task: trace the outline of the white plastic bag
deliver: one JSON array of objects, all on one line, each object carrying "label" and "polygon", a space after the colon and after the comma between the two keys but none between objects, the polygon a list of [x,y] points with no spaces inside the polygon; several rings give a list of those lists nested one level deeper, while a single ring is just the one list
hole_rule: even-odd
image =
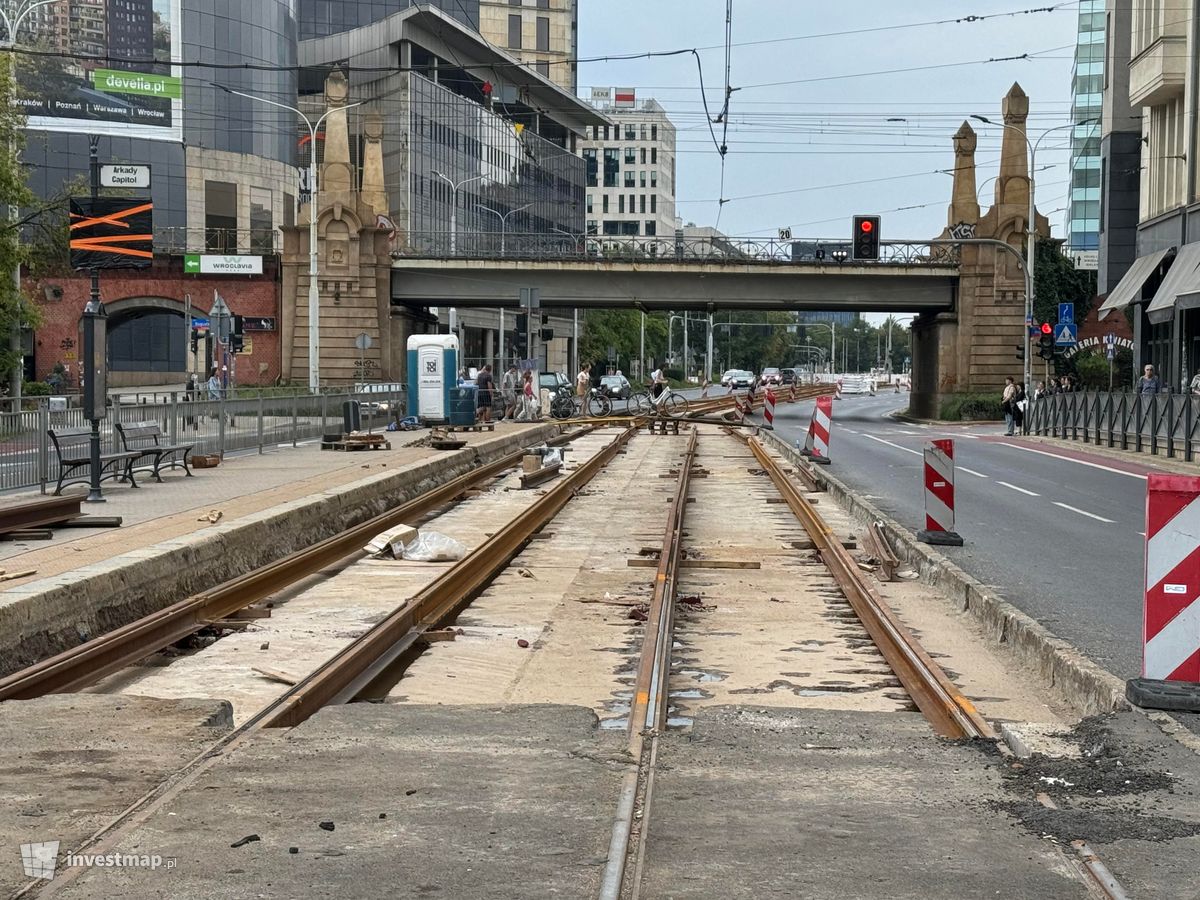
[{"label": "white plastic bag", "polygon": [[417,539],[404,547],[403,556],[404,560],[431,562],[460,560],[467,554],[468,548],[460,542],[443,534],[435,532],[421,532]]},{"label": "white plastic bag", "polygon": [[544,453],[542,461],[544,467],[549,467],[562,463],[562,455],[560,450],[556,448],[555,449],[551,449]]}]

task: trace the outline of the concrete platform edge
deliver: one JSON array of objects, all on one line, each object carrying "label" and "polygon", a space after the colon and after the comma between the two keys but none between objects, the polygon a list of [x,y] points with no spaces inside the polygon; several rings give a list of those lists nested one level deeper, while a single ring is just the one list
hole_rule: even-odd
[{"label": "concrete platform edge", "polygon": [[[893,539],[893,548],[901,560],[915,569],[923,582],[935,587],[947,598],[974,617],[996,643],[1004,646],[1024,664],[1031,668],[1066,701],[1088,715],[1128,709],[1123,681],[1094,663],[1068,642],[1058,637],[1001,596],[990,591],[936,550],[919,543],[910,531],[857,494],[825,469],[816,469],[814,477],[859,523],[882,522]],[[802,460],[794,449],[773,434],[764,434],[765,441],[796,465]]]},{"label": "concrete platform edge", "polygon": [[251,515],[132,551],[102,562],[0,592],[0,676],[4,676],[213,586],[212,565],[221,563],[222,581],[243,574],[348,528],[493,459],[559,434],[558,424],[548,424],[402,467],[321,492],[303,500],[292,500]]}]

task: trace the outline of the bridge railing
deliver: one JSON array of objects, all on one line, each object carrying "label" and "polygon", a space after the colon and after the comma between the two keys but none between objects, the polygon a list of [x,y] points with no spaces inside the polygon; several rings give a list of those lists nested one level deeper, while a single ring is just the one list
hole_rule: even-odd
[{"label": "bridge railing", "polygon": [[1086,391],[1058,394],[1035,400],[1029,406],[1026,424],[1028,433],[1157,455],[1163,454],[1193,462],[1200,447],[1200,396],[1168,393],[1144,394]]},{"label": "bridge railing", "polygon": [[762,238],[609,236],[532,233],[460,233],[440,232],[410,232],[400,247],[393,251],[393,258],[545,261],[704,262],[731,264],[830,266],[846,265],[944,267],[959,264],[958,248],[921,242],[883,242],[878,260],[862,261],[850,260],[849,245],[844,241],[805,241],[801,250],[795,241]]}]

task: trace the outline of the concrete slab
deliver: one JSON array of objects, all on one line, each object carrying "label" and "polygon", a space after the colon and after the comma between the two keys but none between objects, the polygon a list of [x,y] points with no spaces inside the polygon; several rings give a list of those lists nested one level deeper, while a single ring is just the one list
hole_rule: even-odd
[{"label": "concrete slab", "polygon": [[691,735],[669,734],[660,745],[642,896],[660,898],[804,898],[808,900],[903,899],[1024,897],[1041,900],[1088,897],[1084,885],[1052,844],[1023,829],[990,802],[1005,797],[1000,775],[983,761],[978,749],[937,739],[919,714],[763,708],[715,707],[700,710]]},{"label": "concrete slab", "polygon": [[30,842],[61,841],[63,851],[79,843],[227,731],[231,721],[230,705],[221,700],[114,698],[86,695],[61,696],[0,704],[0,794],[5,800],[0,806],[0,894],[6,896],[24,884],[17,845]]},{"label": "concrete slab", "polygon": [[[175,870],[92,869],[60,894],[64,897],[278,898],[537,898],[594,896],[604,864],[621,769],[616,751],[621,739],[600,730],[589,709],[557,706],[491,708],[358,704],[326,710],[291,732],[267,735],[240,749],[135,832],[121,846],[178,859]],[[233,849],[230,845],[253,833],[262,839]],[[333,822],[333,831],[321,829],[320,822]]]}]

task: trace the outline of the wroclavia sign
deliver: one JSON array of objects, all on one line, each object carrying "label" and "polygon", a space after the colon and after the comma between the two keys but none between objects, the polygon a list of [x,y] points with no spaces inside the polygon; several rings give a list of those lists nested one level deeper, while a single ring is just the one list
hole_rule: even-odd
[{"label": "wroclavia sign", "polygon": [[[1069,358],[1084,350],[1100,349],[1107,344],[1105,336],[1092,336],[1081,340],[1077,343],[1063,352],[1064,358]],[[1114,336],[1111,345],[1133,351],[1134,347],[1133,341],[1123,337]]]},{"label": "wroclavia sign", "polygon": [[115,93],[176,99],[182,99],[182,79],[172,76],[103,69],[96,69],[91,74],[93,86],[98,90],[108,93]]}]

